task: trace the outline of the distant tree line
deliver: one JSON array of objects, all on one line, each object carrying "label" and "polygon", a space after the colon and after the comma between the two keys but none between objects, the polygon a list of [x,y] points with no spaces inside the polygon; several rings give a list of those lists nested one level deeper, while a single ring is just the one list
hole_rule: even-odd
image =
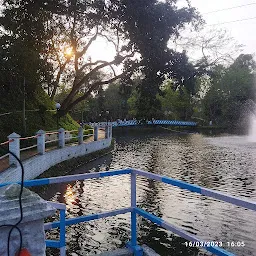
[{"label": "distant tree line", "polygon": [[255,70],[256,66],[252,55],[248,54],[241,54],[230,66],[226,67],[219,65],[213,68],[209,76],[201,80],[205,79],[209,81],[209,86],[205,95],[201,99],[200,105],[201,115],[208,120],[212,120],[217,125],[234,126],[239,122],[243,124],[250,115],[256,115],[255,95],[256,91],[255,84]]},{"label": "distant tree line", "polygon": [[139,117],[140,106],[139,101],[141,100],[139,86],[141,81],[138,77],[133,85],[123,85],[119,83],[112,83],[107,88],[99,90],[98,94],[79,105],[71,113],[76,120],[93,121],[101,120],[101,121],[121,119],[131,119],[136,118],[140,119],[147,118],[154,118],[178,120],[193,120],[197,121],[203,125],[209,125],[211,120],[213,125],[230,127],[235,126],[239,122],[244,123],[251,114],[256,115],[255,92],[255,62],[252,55],[248,54],[241,54],[232,64],[226,67],[219,65],[215,66],[208,70],[207,74],[198,77],[194,95],[185,88],[181,87],[176,87],[174,82],[170,79],[164,80],[156,97],[156,99],[160,104],[152,106],[153,113],[149,116],[147,112],[140,118],[141,111]]}]

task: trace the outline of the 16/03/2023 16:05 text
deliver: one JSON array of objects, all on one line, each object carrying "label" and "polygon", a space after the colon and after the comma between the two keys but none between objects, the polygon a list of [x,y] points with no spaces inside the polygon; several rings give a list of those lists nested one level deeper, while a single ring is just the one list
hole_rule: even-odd
[{"label": "16/03/2023 16:05 text", "polygon": [[187,242],[186,240],[185,245],[187,247],[243,247],[245,246],[245,242],[243,241],[230,241],[226,242],[218,241],[199,241]]}]

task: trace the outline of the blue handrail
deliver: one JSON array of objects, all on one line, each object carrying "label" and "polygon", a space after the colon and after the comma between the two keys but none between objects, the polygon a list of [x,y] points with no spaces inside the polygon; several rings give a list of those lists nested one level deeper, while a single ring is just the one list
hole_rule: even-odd
[{"label": "blue handrail", "polygon": [[[58,241],[47,240],[45,244],[49,247],[61,248],[60,249],[61,256],[66,256],[65,245],[65,228],[66,226],[89,221],[108,217],[131,212],[131,241],[127,245],[134,253],[134,255],[139,256],[143,255],[142,248],[137,243],[137,214],[172,232],[192,242],[197,246],[203,247],[208,251],[220,256],[232,256],[234,254],[223,249],[214,242],[210,243],[203,241],[195,236],[165,221],[160,218],[137,207],[136,202],[136,176],[142,176],[171,185],[210,197],[255,211],[256,211],[256,202],[242,199],[232,196],[227,195],[221,192],[209,189],[203,187],[167,177],[135,169],[125,169],[123,170],[117,170],[105,172],[91,173],[55,177],[33,180],[28,180],[24,182],[24,186],[28,187],[59,183],[96,178],[100,178],[110,176],[122,175],[127,174],[131,174],[131,207],[117,210],[73,218],[65,219],[65,207],[61,206],[60,209],[60,221],[45,224],[45,230],[60,227],[60,240]],[[8,185],[13,183],[0,184],[0,187]],[[58,204],[55,205],[58,209]]]},{"label": "blue handrail", "polygon": [[[121,127],[132,126],[149,125],[160,125],[179,126],[197,126],[197,123],[192,121],[188,121],[170,120],[153,120],[145,121],[129,120],[125,121],[119,120],[121,121],[109,122],[98,122],[97,125],[99,126],[103,126],[110,125],[114,127]],[[91,122],[86,124],[93,126],[96,124]]]}]

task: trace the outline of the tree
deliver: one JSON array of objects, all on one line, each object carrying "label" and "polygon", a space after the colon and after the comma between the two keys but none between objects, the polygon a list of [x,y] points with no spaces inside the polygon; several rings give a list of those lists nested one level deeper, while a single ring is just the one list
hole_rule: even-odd
[{"label": "tree", "polygon": [[235,58],[242,50],[242,45],[239,45],[229,34],[226,30],[222,29],[211,28],[203,27],[204,28],[193,31],[184,30],[180,37],[175,39],[174,45],[176,46],[176,49],[180,49],[186,51],[190,55],[188,56],[193,56],[192,60],[195,65],[195,67],[201,69],[203,73],[203,70],[208,71],[212,68],[219,65],[223,65],[227,66],[232,64],[234,62]]},{"label": "tree", "polygon": [[114,119],[112,120],[128,118],[127,117],[128,112],[127,99],[128,99],[130,94],[129,93],[125,93],[121,90],[123,89],[121,84],[114,83],[109,85],[107,89],[105,90],[104,94],[106,101],[104,107],[105,105],[105,111],[109,111],[109,118]]},{"label": "tree", "polygon": [[[199,18],[194,8],[189,7],[177,9],[176,1],[160,2],[156,0],[111,0],[107,1],[99,0],[92,1],[78,0],[67,1],[61,0],[46,0],[42,1],[30,0],[23,1],[15,0],[6,0],[4,4],[4,11],[3,11],[5,34],[10,34],[14,40],[19,35],[31,35],[29,39],[33,45],[40,45],[36,52],[44,62],[47,69],[44,76],[46,81],[45,86],[53,99],[61,84],[65,83],[71,90],[61,104],[60,114],[64,115],[77,104],[90,96],[92,92],[97,91],[100,86],[128,77],[139,67],[145,78],[141,91],[141,96],[149,99],[149,103],[155,103],[151,96],[156,95],[159,86],[164,79],[165,74],[176,79],[182,84],[189,84],[194,72],[188,74],[183,70],[185,65],[190,70],[186,56],[168,48],[167,43],[171,35],[176,34],[185,24],[194,22]],[[102,59],[92,60],[88,54],[88,49],[99,37],[104,38],[114,46],[116,54],[112,61],[106,61]],[[110,71],[108,76],[101,79],[94,74],[105,69]],[[122,72],[116,73],[115,66],[123,65]]]},{"label": "tree", "polygon": [[[128,99],[131,95],[132,91],[132,86],[125,85],[117,83],[112,83],[106,88],[99,88],[98,93],[90,96],[90,97],[76,105],[70,112],[71,116],[76,120],[81,120],[94,122],[95,121],[102,121],[129,118],[128,107]],[[61,87],[61,92],[57,94],[55,98],[58,102],[62,102],[65,97],[69,94],[69,90],[65,89],[65,87]],[[75,96],[79,97],[83,94]]]},{"label": "tree", "polygon": [[202,101],[203,109],[205,115],[208,119],[213,121],[218,124],[229,125],[227,126],[236,124],[240,117],[244,109],[247,105],[248,101],[253,101],[255,97],[254,87],[254,83],[255,75],[254,77],[255,63],[252,55],[248,54],[242,54],[227,68],[222,67],[222,70],[216,70],[215,74],[212,78],[212,82],[211,86],[209,90],[206,94]]},{"label": "tree", "polygon": [[161,104],[161,108],[166,118],[170,119],[179,120],[189,120],[191,117],[193,113],[193,107],[191,95],[187,92],[185,88],[176,89],[174,88],[171,80],[167,80],[162,86],[161,91],[162,89],[161,95],[158,95],[158,99],[160,100]]},{"label": "tree", "polygon": [[45,40],[46,36],[44,24],[49,18],[49,16],[43,9],[44,5],[43,1],[15,1],[7,0],[2,3],[0,22],[1,27],[0,40],[0,91],[1,95],[6,95],[0,101],[1,109],[21,109],[23,99],[26,95],[27,99],[36,98],[35,93],[40,91],[41,86],[46,80],[46,70],[51,69],[47,62],[44,61],[41,54],[45,48]]},{"label": "tree", "polygon": [[134,90],[131,95],[132,96],[128,99],[127,104],[128,102],[129,111],[130,112],[128,112],[131,117],[136,117],[137,115],[137,104],[139,97],[138,91],[136,90]]}]

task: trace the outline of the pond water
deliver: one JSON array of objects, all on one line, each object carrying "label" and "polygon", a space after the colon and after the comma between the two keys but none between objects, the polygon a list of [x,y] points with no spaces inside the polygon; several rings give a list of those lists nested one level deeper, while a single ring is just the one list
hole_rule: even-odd
[{"label": "pond water", "polygon": [[[176,134],[156,132],[115,134],[116,141],[114,150],[109,154],[78,169],[70,174],[89,172],[94,172],[131,167],[167,176],[213,189],[246,199],[256,200],[256,143],[249,143],[246,137],[232,136],[209,137],[198,134]],[[207,241],[222,241],[225,248],[237,255],[256,255],[256,216],[255,212],[225,203],[141,177],[137,181],[137,198],[138,206]],[[45,192],[41,192],[42,197],[49,200],[67,203],[67,216],[72,217],[90,214],[130,206],[130,179],[128,175],[61,184],[49,186]],[[121,247],[129,240],[130,232],[130,214],[126,214],[118,216],[67,227],[67,249],[68,255],[87,255]],[[201,250],[186,247],[185,240],[141,218],[138,218],[139,231],[138,236],[139,243],[144,243],[150,246],[161,255],[212,255]],[[236,247],[229,246],[232,241],[240,243],[244,242],[244,246]],[[53,238],[57,236],[57,231],[52,231],[49,237]],[[57,255],[55,251],[48,250],[46,255]]]}]

